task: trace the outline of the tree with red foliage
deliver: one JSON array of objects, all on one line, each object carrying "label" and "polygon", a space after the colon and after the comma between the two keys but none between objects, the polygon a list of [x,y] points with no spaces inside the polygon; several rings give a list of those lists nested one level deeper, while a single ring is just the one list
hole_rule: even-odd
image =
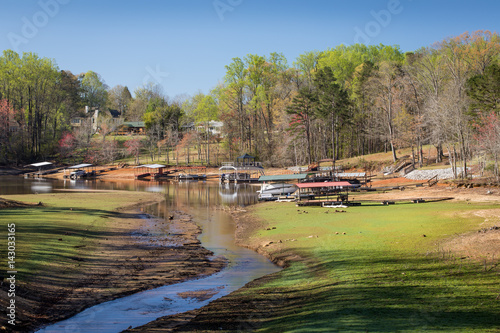
[{"label": "tree with red foliage", "polygon": [[137,138],[126,141],[124,144],[126,148],[127,146],[127,152],[129,155],[133,155],[135,158],[135,164],[139,165],[139,156],[141,149],[143,145],[142,139],[138,138]]},{"label": "tree with red foliage", "polygon": [[15,112],[7,100],[3,99],[4,100],[0,100],[0,138],[3,139],[7,137],[10,131],[10,124],[13,120]]},{"label": "tree with red foliage", "polygon": [[113,163],[117,156],[117,141],[113,140],[111,141],[109,140],[104,142],[100,141],[92,141],[90,149],[87,150],[84,158],[84,162],[96,165]]},{"label": "tree with red foliage", "polygon": [[0,100],[0,161],[4,160],[5,161],[9,160],[8,156],[11,155],[11,156],[15,155],[13,145],[14,140],[12,138],[13,133],[19,131],[19,124],[16,120],[16,113],[17,113],[7,100],[3,99],[4,100]]},{"label": "tree with red foliage", "polygon": [[67,158],[72,157],[74,153],[77,146],[77,141],[74,135],[70,132],[66,132],[59,141],[58,145],[60,154],[64,157]]},{"label": "tree with red foliage", "polygon": [[185,133],[181,141],[177,144],[176,149],[177,158],[176,160],[176,164],[178,164],[179,160],[179,156],[183,148],[184,149],[186,150],[186,164],[189,165],[190,161],[190,149],[192,144],[195,139],[196,135],[196,133],[192,132],[189,132]]},{"label": "tree with red foliage", "polygon": [[498,182],[499,178],[499,164],[498,162],[500,154],[500,117],[494,112],[488,113],[490,114],[480,116],[474,126],[476,130],[475,137],[476,144],[478,148],[484,151],[494,159],[494,173]]}]

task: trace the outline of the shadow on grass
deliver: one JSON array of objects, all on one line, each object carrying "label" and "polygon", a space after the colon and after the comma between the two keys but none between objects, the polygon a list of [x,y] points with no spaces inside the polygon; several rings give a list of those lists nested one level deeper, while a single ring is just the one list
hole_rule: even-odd
[{"label": "shadow on grass", "polygon": [[[479,265],[469,262],[464,264],[453,260],[441,260],[435,257],[398,257],[382,251],[368,253],[352,251],[339,253],[317,253],[316,258],[332,258],[319,263],[308,263],[307,269],[282,273],[282,279],[296,281],[294,286],[283,290],[286,294],[293,295],[293,300],[277,311],[278,317],[275,322],[284,331],[328,331],[328,328],[343,331],[367,331],[390,332],[411,329],[443,329],[453,331],[459,330],[486,329],[498,328],[500,304],[495,298],[497,291],[490,290],[499,276],[497,272],[484,272]],[[308,327],[304,330],[296,329],[299,327]]]},{"label": "shadow on grass", "polygon": [[[43,275],[49,278],[60,276],[61,271],[73,269],[88,261],[93,260],[94,253],[101,241],[122,236],[128,236],[130,232],[111,231],[95,224],[96,219],[104,218],[137,219],[138,214],[116,212],[96,209],[41,207],[32,207],[24,209],[10,209],[0,210],[0,221],[7,223],[16,223],[16,267],[19,271],[18,278],[24,281],[31,281],[37,278],[38,272],[43,269]],[[0,247],[0,256],[5,258],[7,249]],[[112,245],[106,245],[106,250],[115,250]],[[119,250],[130,250],[122,247]],[[85,222],[83,217],[89,217]],[[75,218],[68,218],[72,214]],[[5,234],[8,228],[4,227]]]},{"label": "shadow on grass", "polygon": [[137,218],[138,214],[134,214],[117,212],[106,210],[95,209],[73,208],[67,208],[49,207],[42,206],[38,207],[18,208],[0,210],[0,218],[4,217],[6,218],[16,216],[33,216],[33,214],[67,214],[76,213],[83,214],[88,216],[92,216],[109,218],[113,217],[120,218]]},{"label": "shadow on grass", "polygon": [[323,261],[295,265],[264,279],[248,290],[214,302],[191,323],[180,330],[187,331],[198,329],[207,329],[235,331],[249,331],[257,329],[266,332],[347,332],[351,331],[374,332],[390,332],[410,330],[468,331],[477,330],[495,331],[500,325],[500,302],[496,301],[498,272],[484,272],[479,265],[470,262],[466,264],[451,260],[441,260],[437,256],[409,257],[395,257],[393,253],[374,251],[368,254],[362,251],[339,251],[334,253],[328,252],[314,254]]}]

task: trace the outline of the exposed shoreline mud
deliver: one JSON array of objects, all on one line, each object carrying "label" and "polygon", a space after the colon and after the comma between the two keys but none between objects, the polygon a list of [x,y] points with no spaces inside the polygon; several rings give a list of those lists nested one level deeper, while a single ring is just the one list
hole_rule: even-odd
[{"label": "exposed shoreline mud", "polygon": [[[128,330],[126,332],[218,332],[253,331],[259,327],[261,321],[271,317],[275,311],[279,311],[292,301],[267,289],[260,291],[258,295],[246,293],[248,289],[265,284],[275,279],[278,273],[273,273],[249,282],[242,288],[230,294],[216,300],[202,308],[175,315],[163,317],[140,327]],[[234,219],[236,226],[235,240],[237,245],[250,249],[264,256],[277,265],[284,268],[288,266],[289,260],[298,260],[296,256],[287,254],[275,256],[264,250],[265,245],[251,239],[250,235],[263,226],[263,222],[257,220],[244,209],[237,207],[226,210]]]},{"label": "exposed shoreline mud", "polygon": [[[16,330],[21,332],[32,331],[70,317],[91,306],[145,290],[180,282],[196,277],[214,274],[224,268],[227,263],[224,258],[214,257],[212,252],[201,246],[198,239],[201,229],[188,215],[180,211],[173,212],[173,220],[167,221],[147,216],[130,207],[121,211],[118,217],[109,219],[107,223],[108,237],[100,242],[90,258],[75,258],[86,269],[81,269],[77,275],[71,272],[41,272],[28,283],[20,285],[16,292]],[[0,303],[3,308],[7,299],[5,282],[0,291]],[[1,326],[0,331],[11,331],[10,327]],[[168,235],[168,237],[157,237],[159,233]]]}]

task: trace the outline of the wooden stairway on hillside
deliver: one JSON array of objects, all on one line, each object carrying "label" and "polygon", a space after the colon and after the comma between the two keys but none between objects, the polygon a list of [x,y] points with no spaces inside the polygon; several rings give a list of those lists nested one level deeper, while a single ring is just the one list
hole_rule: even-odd
[{"label": "wooden stairway on hillside", "polygon": [[429,187],[431,187],[436,184],[438,183],[438,175],[436,175],[434,176],[427,181]]}]

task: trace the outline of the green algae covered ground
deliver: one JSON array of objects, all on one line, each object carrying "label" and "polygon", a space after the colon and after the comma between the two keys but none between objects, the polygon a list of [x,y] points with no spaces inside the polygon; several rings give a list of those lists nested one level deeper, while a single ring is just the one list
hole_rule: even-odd
[{"label": "green algae covered ground", "polygon": [[446,250],[443,245],[457,235],[472,232],[499,222],[492,218],[487,221],[473,212],[495,209],[499,205],[452,202],[436,202],[421,204],[403,203],[387,206],[376,205],[344,208],[345,212],[336,212],[334,208],[297,207],[292,203],[265,203],[251,208],[251,214],[263,222],[263,226],[249,239],[250,243],[270,244],[260,248],[272,257],[286,259],[289,265],[272,280],[248,289],[243,293],[269,295],[279,300],[269,310],[273,315],[259,323],[262,332],[394,332],[419,331],[475,332],[498,332],[500,328],[500,274],[499,259],[487,253],[479,260]]}]

